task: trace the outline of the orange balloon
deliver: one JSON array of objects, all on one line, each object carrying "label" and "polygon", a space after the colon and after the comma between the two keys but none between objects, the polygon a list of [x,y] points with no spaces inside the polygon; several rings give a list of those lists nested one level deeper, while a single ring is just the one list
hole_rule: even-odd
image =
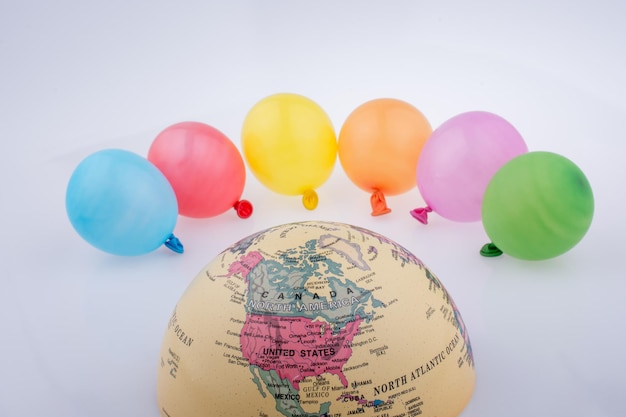
[{"label": "orange balloon", "polygon": [[388,213],[390,209],[386,206],[385,195],[395,195],[403,193],[416,186],[416,172],[418,160],[423,146],[432,132],[431,125],[422,113],[415,107],[403,101],[389,98],[382,98],[369,101],[359,106],[348,116],[341,129],[338,140],[338,154],[340,162],[349,179],[360,188],[371,193],[372,216]]}]

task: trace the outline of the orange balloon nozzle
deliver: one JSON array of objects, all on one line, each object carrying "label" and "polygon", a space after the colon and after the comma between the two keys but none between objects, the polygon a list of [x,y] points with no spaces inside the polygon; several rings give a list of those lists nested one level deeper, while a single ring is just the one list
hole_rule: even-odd
[{"label": "orange balloon nozzle", "polygon": [[305,208],[309,210],[313,210],[317,207],[319,199],[317,194],[314,190],[310,189],[308,189],[303,193],[302,202]]},{"label": "orange balloon nozzle", "polygon": [[245,219],[249,218],[252,215],[253,211],[253,207],[251,203],[247,200],[240,200],[235,203],[233,207],[240,218]]},{"label": "orange balloon nozzle", "polygon": [[411,216],[423,224],[428,224],[428,213],[432,212],[432,210],[428,205],[425,207],[421,208],[417,208],[410,211]]},{"label": "orange balloon nozzle", "polygon": [[378,190],[374,190],[370,198],[370,201],[372,209],[371,215],[376,216],[383,215],[391,212],[391,209],[387,207],[387,206],[384,194]]}]

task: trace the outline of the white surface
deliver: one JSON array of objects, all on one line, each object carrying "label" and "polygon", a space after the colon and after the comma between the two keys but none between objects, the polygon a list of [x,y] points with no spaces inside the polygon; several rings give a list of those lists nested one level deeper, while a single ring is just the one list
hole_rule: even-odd
[{"label": "white surface", "polygon": [[[378,1],[189,1],[104,2],[44,1],[1,2],[0,7],[0,114],[2,218],[0,317],[0,416],[159,416],[154,397],[157,356],[166,322],[179,296],[201,268],[224,248],[252,232],[287,221],[318,219],[349,222],[384,234],[409,248],[438,275],[460,307],[473,343],[478,380],[474,397],[462,416],[626,416],[623,394],[626,384],[623,242],[624,124],[626,109],[625,3],[620,1]],[[65,187],[75,165],[90,152],[116,146],[145,155],[154,136],[171,123],[195,119],[219,128],[239,146],[239,131],[246,112],[259,99],[276,92],[296,92],[312,98],[328,112],[337,130],[354,107],[376,97],[395,97],[410,102],[424,112],[434,127],[462,111],[488,110],[507,118],[522,134],[531,150],[549,150],[570,158],[588,175],[597,203],[593,224],[583,241],[567,254],[549,261],[525,262],[506,257],[485,260],[477,251],[487,239],[480,223],[459,224],[432,215],[428,227],[415,222],[407,212],[422,203],[417,189],[387,201],[394,212],[382,217],[369,216],[369,195],[350,184],[338,163],[331,179],[319,189],[320,205],[314,212],[305,211],[298,198],[273,194],[249,175],[243,197],[253,202],[256,211],[249,220],[238,219],[232,211],[207,220],[180,219],[175,231],[187,250],[181,256],[163,249],[142,257],[124,258],[101,253],[84,242],[69,225],[64,208]]]}]

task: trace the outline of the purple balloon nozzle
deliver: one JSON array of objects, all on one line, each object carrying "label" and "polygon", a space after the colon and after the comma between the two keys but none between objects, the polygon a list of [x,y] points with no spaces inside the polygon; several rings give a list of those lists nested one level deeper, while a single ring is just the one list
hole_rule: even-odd
[{"label": "purple balloon nozzle", "polygon": [[417,208],[410,211],[411,216],[423,224],[428,224],[428,213],[432,212],[432,209],[428,206],[427,206],[423,208]]}]

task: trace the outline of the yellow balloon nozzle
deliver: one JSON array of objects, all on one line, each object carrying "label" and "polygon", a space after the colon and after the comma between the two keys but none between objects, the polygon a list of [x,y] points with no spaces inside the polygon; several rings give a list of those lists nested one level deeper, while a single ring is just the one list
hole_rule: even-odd
[{"label": "yellow balloon nozzle", "polygon": [[308,189],[303,193],[302,202],[305,208],[309,210],[313,210],[317,207],[319,199],[317,194],[314,190],[310,189]]}]

